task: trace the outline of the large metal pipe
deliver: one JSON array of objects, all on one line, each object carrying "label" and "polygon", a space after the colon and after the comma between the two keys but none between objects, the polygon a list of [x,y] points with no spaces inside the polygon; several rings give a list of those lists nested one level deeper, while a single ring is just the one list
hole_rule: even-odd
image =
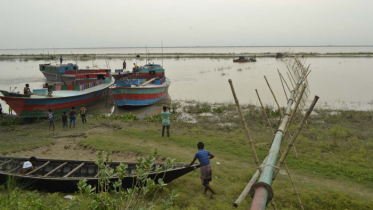
[{"label": "large metal pipe", "polygon": [[305,72],[299,80],[296,85],[294,89],[291,93],[291,95],[288,101],[287,108],[285,114],[277,131],[276,132],[273,142],[264,165],[260,176],[258,182],[251,187],[250,194],[253,198],[252,204],[251,205],[250,210],[265,210],[267,204],[273,197],[273,191],[271,186],[274,173],[276,168],[277,168],[276,163],[282,139],[285,132],[286,125],[290,118],[292,103],[293,105],[295,95],[299,88],[302,82],[306,72]]}]

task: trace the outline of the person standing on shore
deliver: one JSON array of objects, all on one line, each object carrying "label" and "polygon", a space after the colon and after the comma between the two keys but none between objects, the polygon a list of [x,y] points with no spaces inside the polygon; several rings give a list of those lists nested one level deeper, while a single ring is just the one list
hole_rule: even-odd
[{"label": "person standing on shore", "polygon": [[161,111],[162,121],[162,137],[164,137],[164,131],[166,127],[167,130],[167,137],[169,137],[170,122],[169,118],[171,114],[167,109],[169,109],[168,107],[164,106],[163,109],[162,113]]},{"label": "person standing on shore", "polygon": [[124,59],[123,64],[123,69],[126,69],[126,63]]},{"label": "person standing on shore", "polygon": [[2,115],[2,106],[0,102],[0,117],[1,121],[3,116]]},{"label": "person standing on shore", "polygon": [[51,127],[52,126],[53,126],[53,130],[54,132],[55,125],[54,120],[54,116],[51,109],[48,110],[49,112],[47,116],[49,120],[49,132]]},{"label": "person standing on shore", "polygon": [[70,121],[70,129],[71,127],[72,122],[74,124],[73,127],[74,128],[75,127],[76,113],[75,107],[73,106],[69,113]]},{"label": "person standing on shore", "polygon": [[63,130],[66,130],[67,132],[68,128],[68,124],[67,126],[68,121],[67,118],[66,111],[64,111],[62,117],[63,126]]},{"label": "person standing on shore", "polygon": [[61,54],[60,61],[60,65],[62,65],[63,59],[62,55]]},{"label": "person standing on shore", "polygon": [[84,106],[83,104],[82,107],[79,109],[83,124],[85,124],[87,122],[86,117],[86,112],[87,110]]},{"label": "person standing on shore", "polygon": [[12,109],[9,105],[8,111],[9,115],[11,115],[13,110]]},{"label": "person standing on shore", "polygon": [[185,167],[189,167],[193,165],[198,158],[199,161],[201,166],[200,171],[200,175],[202,184],[205,188],[204,193],[206,196],[209,189],[212,193],[210,197],[212,200],[213,196],[213,195],[217,194],[210,186],[209,184],[212,180],[212,171],[210,163],[210,159],[214,158],[214,155],[209,152],[210,151],[204,150],[204,143],[200,141],[197,145],[197,147],[199,151],[196,153],[194,158],[190,164],[186,164]]}]

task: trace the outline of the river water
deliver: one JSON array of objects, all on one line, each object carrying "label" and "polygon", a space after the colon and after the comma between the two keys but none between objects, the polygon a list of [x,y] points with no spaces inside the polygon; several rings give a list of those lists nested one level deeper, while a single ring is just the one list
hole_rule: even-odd
[{"label": "river water", "polygon": [[[232,79],[236,92],[241,104],[250,103],[260,105],[254,89],[258,90],[264,105],[276,106],[273,98],[263,76],[266,76],[281,106],[286,106],[286,99],[282,88],[277,69],[283,74],[289,85],[290,84],[285,63],[279,59],[271,58],[258,58],[256,63],[233,63],[231,59],[200,58],[186,59],[163,59],[163,65],[166,71],[166,75],[172,82],[169,90],[169,94],[172,100],[194,100],[202,102],[234,102],[228,81],[228,79]],[[308,78],[310,91],[308,105],[316,94],[320,97],[317,107],[334,109],[373,110],[373,93],[370,89],[373,76],[372,66],[373,58],[331,58],[307,58],[306,66],[310,65],[311,72]],[[22,92],[25,83],[29,83],[32,89],[40,88],[46,80],[38,68],[38,64],[50,61],[19,60],[7,61],[0,61],[0,89],[7,90],[11,87]],[[108,62],[112,70],[121,68],[123,60],[119,59],[111,59],[107,62],[104,58],[92,61],[78,61],[79,68],[85,68],[95,66],[106,68]],[[94,108],[96,112],[109,113],[113,111],[112,102],[109,98],[109,102],[101,102]],[[332,49],[336,52],[351,52],[353,48],[355,52],[373,52],[372,48],[358,48],[342,47],[338,49]],[[140,113],[147,108],[120,108],[118,113],[129,112]],[[190,51],[196,53],[205,52],[206,48],[178,48],[180,52]],[[145,64],[145,60],[134,59],[127,59],[127,66],[132,67],[131,63]],[[102,49],[84,49],[88,51],[74,52],[75,53],[94,53],[103,52]],[[329,47],[319,48],[314,47],[315,52],[331,52]],[[246,52],[247,48],[225,48],[224,53],[231,52],[240,49]],[[7,105],[1,100],[4,112],[8,110]],[[162,60],[155,59],[151,62],[162,64]],[[72,60],[65,60],[66,63],[76,63]],[[30,54],[29,50],[19,54]],[[105,53],[112,53],[110,48]],[[278,48],[272,51],[279,52]]]}]

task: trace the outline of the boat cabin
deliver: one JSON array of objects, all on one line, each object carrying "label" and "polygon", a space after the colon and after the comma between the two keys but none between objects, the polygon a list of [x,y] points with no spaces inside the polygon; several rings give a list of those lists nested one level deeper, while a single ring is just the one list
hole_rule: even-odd
[{"label": "boat cabin", "polygon": [[145,64],[147,65],[136,68],[133,69],[132,76],[141,76],[154,77],[158,76],[163,77],[165,76],[165,71],[161,65],[157,64]]},{"label": "boat cabin", "polygon": [[42,71],[55,74],[65,74],[65,71],[73,70],[77,70],[80,68],[76,65],[71,63],[67,64],[61,65],[41,64],[39,64],[39,70]]}]

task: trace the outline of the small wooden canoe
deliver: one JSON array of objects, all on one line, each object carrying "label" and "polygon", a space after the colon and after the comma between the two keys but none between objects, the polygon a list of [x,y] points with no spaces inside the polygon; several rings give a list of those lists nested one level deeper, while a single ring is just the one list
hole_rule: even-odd
[{"label": "small wooden canoe", "polygon": [[[28,188],[42,190],[46,190],[50,192],[74,192],[78,190],[77,184],[82,179],[86,179],[88,185],[97,186],[99,174],[98,167],[94,161],[61,160],[49,159],[38,159],[36,166],[37,168],[25,175],[20,174],[21,163],[28,161],[28,158],[8,157],[0,157],[0,184],[6,183],[8,179],[13,179],[23,187]],[[175,163],[172,169],[164,170],[157,174],[154,172],[149,174],[149,178],[156,180],[163,177],[164,182],[167,183],[184,175],[200,167],[200,164],[195,164],[193,167],[185,168],[183,163]],[[122,162],[128,165],[126,177],[122,180],[123,182],[122,186],[125,188],[131,188],[136,181],[136,176],[133,174],[136,169],[136,163],[132,162]],[[109,167],[116,168],[121,162],[112,162]],[[113,182],[119,178],[114,176],[111,180]],[[156,164],[162,166],[164,164]]]}]

